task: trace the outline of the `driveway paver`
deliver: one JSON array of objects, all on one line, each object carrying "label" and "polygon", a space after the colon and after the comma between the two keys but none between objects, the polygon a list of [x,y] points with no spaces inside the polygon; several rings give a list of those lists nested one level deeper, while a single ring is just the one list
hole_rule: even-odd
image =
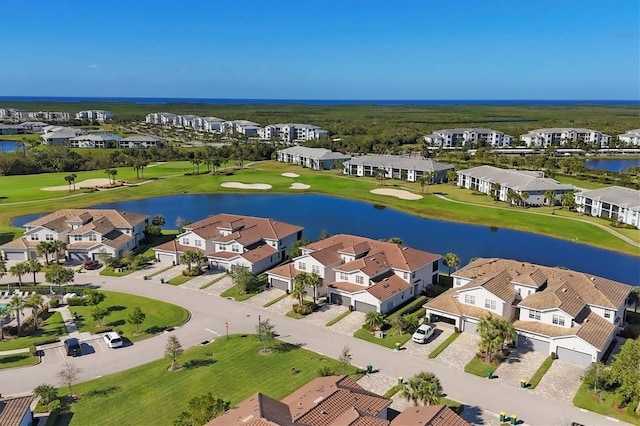
[{"label": "driveway paver", "polygon": [[303,318],[301,321],[321,327],[326,327],[326,323],[338,316],[347,311],[348,307],[341,305],[328,304],[324,304],[319,307],[319,309]]},{"label": "driveway paver", "polygon": [[275,288],[269,288],[242,302],[244,304],[259,307],[264,307],[265,304],[287,293],[283,290]]},{"label": "driveway paver", "polygon": [[508,358],[503,361],[494,372],[495,378],[492,380],[511,386],[520,387],[520,379],[529,380],[548,356],[540,352],[517,348],[512,350]]},{"label": "driveway paver", "polygon": [[234,285],[231,276],[225,276],[219,281],[206,288],[199,291],[212,295],[218,296],[226,290],[230,288]]},{"label": "driveway paver", "polygon": [[366,314],[362,312],[354,311],[341,320],[331,326],[326,328],[332,331],[348,336],[352,337],[354,332],[361,328],[365,320]]},{"label": "driveway paver", "polygon": [[[295,301],[291,297],[287,297],[265,308],[264,309],[272,313],[285,316],[285,314],[293,309],[293,305]],[[268,299],[271,300],[275,298],[275,297]]]},{"label": "driveway paver", "polygon": [[477,335],[465,332],[462,332],[459,337],[455,340],[442,352],[434,359],[438,363],[462,370],[475,356],[478,350],[478,345],[480,340]]},{"label": "driveway paver", "polygon": [[554,400],[559,400],[571,404],[574,397],[581,383],[580,377],[586,369],[586,367],[556,359],[553,363],[551,367],[543,377],[538,385],[533,391],[538,394]]},{"label": "driveway paver", "polygon": [[427,358],[429,354],[450,336],[454,331],[454,326],[446,323],[437,323],[433,336],[424,344],[420,344],[409,340],[403,347],[406,352],[414,356],[421,358]]}]

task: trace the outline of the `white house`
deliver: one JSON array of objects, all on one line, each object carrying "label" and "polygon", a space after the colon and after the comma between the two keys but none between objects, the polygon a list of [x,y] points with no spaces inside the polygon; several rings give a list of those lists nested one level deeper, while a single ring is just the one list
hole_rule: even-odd
[{"label": "white house", "polygon": [[458,186],[491,195],[493,191],[497,191],[497,198],[502,201],[508,201],[509,190],[513,190],[522,197],[524,193],[528,194],[528,199],[522,200],[525,205],[537,206],[548,204],[544,194],[548,191],[553,191],[555,203],[559,202],[564,194],[574,192],[574,186],[567,184],[562,184],[553,179],[545,178],[542,171],[523,171],[504,169],[484,165],[464,170],[458,171]]},{"label": "white house", "polygon": [[69,128],[66,127],[56,131],[46,132],[47,128],[43,129],[46,131],[41,136],[44,145],[48,145],[61,144],[65,143],[69,143],[72,138],[82,135],[83,131],[79,129]]},{"label": "white house", "polygon": [[328,136],[328,132],[317,126],[305,124],[281,123],[264,126],[266,127],[259,130],[260,137],[264,139],[279,138],[288,143],[293,142],[298,142],[323,138]]},{"label": "white house", "polygon": [[103,110],[87,110],[76,113],[75,118],[78,120],[83,120],[87,119],[92,121],[105,122],[113,119],[114,115],[112,112]]},{"label": "white house", "polygon": [[580,128],[543,128],[531,130],[526,134],[520,136],[520,140],[525,143],[528,147],[540,147],[545,148],[551,146],[563,146],[569,143],[581,141],[599,148],[608,146],[611,137],[596,130]]},{"label": "white house", "polygon": [[44,129],[48,124],[43,122],[39,122],[27,121],[29,122],[24,122],[20,124],[25,130],[26,131],[30,133],[41,133],[45,130]]},{"label": "white house", "polygon": [[118,142],[119,148],[143,148],[160,147],[164,145],[162,139],[153,136],[137,135],[135,136],[129,136],[122,139]]},{"label": "white house", "polygon": [[237,133],[246,135],[251,136],[258,135],[258,131],[260,130],[260,124],[246,120],[234,120],[232,121],[225,121],[221,126],[221,131],[228,134],[233,133]]},{"label": "white house", "polygon": [[185,231],[177,236],[175,240],[165,243],[154,248],[157,260],[168,263],[179,264],[181,255],[188,250],[201,252],[207,257],[209,265],[214,268],[228,270],[234,265],[247,267],[252,273],[257,274],[285,260],[294,242],[302,237],[302,227],[266,218],[236,215],[223,213],[215,215],[189,225],[185,227]]},{"label": "white house", "polygon": [[640,191],[628,188],[616,186],[613,186],[594,190],[591,190],[575,193],[575,200],[578,211],[593,216],[606,218],[617,221],[640,228]]},{"label": "white house", "polygon": [[302,254],[287,264],[277,267],[266,272],[270,284],[274,287],[290,291],[293,287],[295,276],[301,273],[317,273],[322,279],[324,285],[318,290],[321,296],[326,294],[328,301],[335,304],[348,305],[354,310],[366,312],[371,311],[386,313],[415,297],[428,287],[436,283],[438,278],[438,263],[442,256],[397,244],[373,240],[368,238],[350,235],[339,234],[302,247]]},{"label": "white house", "polygon": [[226,120],[216,117],[202,117],[202,130],[209,132],[220,132],[223,124]]},{"label": "white house", "polygon": [[329,170],[335,167],[336,162],[343,162],[348,161],[351,157],[347,155],[324,148],[314,148],[299,146],[295,146],[276,151],[276,161],[299,165],[316,170]]},{"label": "white house", "polygon": [[435,131],[431,134],[424,136],[425,142],[430,145],[446,148],[462,146],[467,146],[474,143],[480,145],[485,144],[494,147],[507,147],[511,145],[513,137],[492,129],[480,128],[457,128],[455,129],[444,129]]},{"label": "white house", "polygon": [[623,134],[618,135],[618,139],[623,142],[628,144],[635,145],[640,145],[640,129],[633,129],[635,130],[630,130],[626,132]]},{"label": "white house", "polygon": [[63,209],[34,220],[24,225],[25,231],[22,237],[0,246],[5,260],[27,260],[37,258],[37,247],[40,242],[59,240],[66,244],[66,257],[71,260],[98,259],[102,252],[115,257],[120,257],[126,251],[135,249],[144,236],[144,230],[148,220],[148,216],[143,214],[103,209]]},{"label": "white house", "polygon": [[445,321],[456,325],[461,331],[477,333],[479,319],[488,314],[512,321],[518,335],[517,345],[548,354],[554,353],[561,359],[584,365],[600,360],[613,340],[617,331],[623,327],[626,317],[626,302],[632,288],[628,285],[592,275],[564,269],[547,267],[514,260],[494,258],[479,258],[452,274],[453,288],[426,303],[426,316],[429,321]]},{"label": "white house", "polygon": [[117,139],[111,134],[104,133],[102,134],[92,134],[82,135],[70,138],[69,139],[69,143],[71,147],[80,148],[114,148],[117,144]]},{"label": "white house", "polygon": [[356,156],[352,157],[344,163],[344,173],[355,176],[364,176],[375,177],[380,169],[385,170],[385,178],[405,180],[411,182],[415,182],[428,173],[432,173],[431,180],[432,183],[440,183],[446,181],[447,177],[447,172],[454,169],[453,165],[438,162],[433,160],[415,156],[383,155],[368,154],[366,155]]}]

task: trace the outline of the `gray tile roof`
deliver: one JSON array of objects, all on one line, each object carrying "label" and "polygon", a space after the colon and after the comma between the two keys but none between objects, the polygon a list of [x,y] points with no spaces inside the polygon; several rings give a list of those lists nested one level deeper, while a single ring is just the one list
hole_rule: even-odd
[{"label": "gray tile roof", "polygon": [[585,191],[575,194],[578,196],[582,196],[586,198],[593,199],[615,205],[635,210],[640,210],[640,190],[637,190],[616,186],[609,187]]},{"label": "gray tile roof", "polygon": [[298,155],[302,157],[320,160],[350,159],[350,155],[343,154],[338,152],[334,152],[328,149],[322,148],[314,148],[299,146],[294,146],[277,151],[290,155]]},{"label": "gray tile roof", "polygon": [[395,155],[381,155],[370,154],[353,157],[348,161],[348,165],[363,165],[376,167],[395,168],[407,170],[411,170],[431,172],[436,172],[444,170],[454,169],[454,166],[447,164],[437,162],[430,159],[426,159],[415,157],[410,157]]},{"label": "gray tile roof", "polygon": [[156,137],[151,136],[137,135],[135,136],[130,136],[122,139],[121,142],[130,142],[128,141],[137,142],[156,142],[161,141],[161,139]]},{"label": "gray tile roof", "polygon": [[473,168],[459,171],[458,174],[474,177],[481,180],[499,184],[502,186],[521,191],[571,190],[575,189],[572,185],[566,184],[562,184],[555,180],[547,178],[539,177],[538,172],[532,171],[521,171],[502,169],[490,166],[484,165]]}]

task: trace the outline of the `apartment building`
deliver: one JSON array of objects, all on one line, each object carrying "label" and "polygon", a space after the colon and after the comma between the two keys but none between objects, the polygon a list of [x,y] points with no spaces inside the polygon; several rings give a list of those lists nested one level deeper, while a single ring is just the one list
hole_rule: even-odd
[{"label": "apartment building", "polygon": [[576,207],[579,212],[593,216],[605,218],[640,228],[640,191],[628,188],[617,186],[613,186],[594,190],[588,190],[576,193],[575,196]]},{"label": "apartment building", "polygon": [[635,129],[627,131],[623,134],[618,135],[618,139],[622,142],[636,146],[640,145],[640,129]]},{"label": "apartment building", "polygon": [[513,137],[492,129],[480,128],[456,128],[454,129],[444,129],[435,131],[431,134],[424,136],[425,142],[430,145],[444,148],[463,147],[468,146],[471,144],[485,145],[499,148],[511,146]]},{"label": "apartment building", "polygon": [[76,113],[75,118],[78,120],[87,120],[101,122],[105,122],[113,119],[115,115],[112,112],[103,110],[87,110]]},{"label": "apartment building", "polygon": [[539,129],[531,130],[526,134],[520,136],[520,140],[528,147],[537,147],[546,148],[550,146],[564,146],[571,143],[575,143],[580,141],[598,148],[608,146],[611,137],[596,130],[580,128],[543,128]]},{"label": "apartment building", "polygon": [[263,139],[279,138],[280,139],[287,143],[298,142],[323,138],[328,136],[328,132],[317,126],[305,124],[280,123],[278,124],[267,125],[259,130],[259,136]]}]

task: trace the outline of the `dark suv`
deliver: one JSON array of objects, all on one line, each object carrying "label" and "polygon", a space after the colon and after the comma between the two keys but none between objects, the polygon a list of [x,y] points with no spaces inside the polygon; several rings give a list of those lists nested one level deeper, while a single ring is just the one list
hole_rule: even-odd
[{"label": "dark suv", "polygon": [[69,338],[64,341],[64,344],[66,351],[67,356],[73,356],[73,357],[82,355],[82,351],[80,343],[78,339],[76,338]]}]

